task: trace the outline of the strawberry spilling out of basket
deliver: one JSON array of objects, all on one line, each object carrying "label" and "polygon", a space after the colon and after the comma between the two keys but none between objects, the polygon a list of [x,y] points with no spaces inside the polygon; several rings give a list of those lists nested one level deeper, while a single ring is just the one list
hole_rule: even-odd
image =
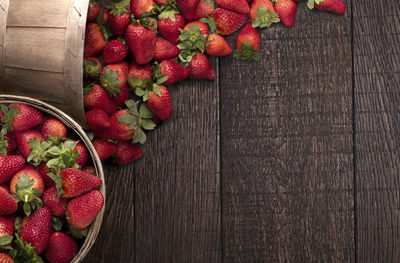
[{"label": "strawberry spilling out of basket", "polygon": [[44,262],[44,259],[51,263],[70,262],[75,256],[87,233],[90,226],[103,206],[104,200],[103,195],[98,189],[104,182],[93,174],[95,170],[88,157],[88,150],[77,138],[73,131],[69,130],[60,120],[45,114],[25,104],[12,104],[10,105],[1,105],[0,115],[1,119],[0,142],[0,262],[19,262],[29,263]]},{"label": "strawberry spilling out of basket", "polygon": [[[146,142],[146,133],[154,129],[160,122],[172,117],[172,105],[168,86],[188,78],[214,80],[216,74],[209,60],[209,56],[228,56],[234,53],[234,57],[248,61],[260,59],[259,52],[261,44],[259,30],[280,22],[289,27],[294,25],[298,0],[140,0],[130,0],[115,1],[105,7],[100,7],[96,0],[91,0],[87,20],[84,54],[85,58],[84,67],[84,103],[88,125],[95,133],[94,145],[101,159],[105,160],[112,157],[119,164],[124,164],[141,158],[143,154],[139,144]],[[311,9],[329,11],[339,14],[345,14],[346,7],[342,0],[307,0],[307,6]],[[240,30],[236,38],[235,52],[224,37]]]}]

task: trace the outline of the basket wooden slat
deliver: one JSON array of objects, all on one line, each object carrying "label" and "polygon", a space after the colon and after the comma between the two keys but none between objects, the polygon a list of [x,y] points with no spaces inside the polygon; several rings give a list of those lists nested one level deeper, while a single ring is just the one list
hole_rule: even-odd
[{"label": "basket wooden slat", "polygon": [[[86,146],[93,161],[94,166],[96,171],[96,175],[102,179],[103,183],[100,190],[104,197],[104,205],[106,200],[106,194],[105,181],[102,163],[95,150],[90,140],[81,126],[70,117],[66,114],[60,110],[50,105],[39,100],[27,97],[10,95],[0,95],[0,104],[24,103],[50,115],[51,115],[63,122],[67,127],[75,131],[84,145]],[[94,244],[100,229],[102,222],[105,208],[105,204],[102,209],[97,216],[90,228],[87,236],[82,247],[76,257],[70,262],[75,263],[81,262]]]}]

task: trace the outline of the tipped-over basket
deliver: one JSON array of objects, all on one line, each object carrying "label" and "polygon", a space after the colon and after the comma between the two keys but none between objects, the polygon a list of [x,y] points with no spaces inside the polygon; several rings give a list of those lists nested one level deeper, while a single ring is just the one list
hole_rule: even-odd
[{"label": "tipped-over basket", "polygon": [[[48,104],[38,100],[27,97],[20,96],[6,95],[0,95],[0,104],[24,103],[41,111],[49,114],[63,122],[67,127],[75,131],[80,138],[83,144],[86,146],[93,161],[93,164],[95,168],[96,174],[99,177],[103,180],[103,184],[101,185],[100,190],[104,197],[104,204],[105,204],[106,195],[105,183],[104,178],[104,174],[101,161],[96,152],[90,140],[84,131],[79,124],[66,114],[62,111]],[[81,262],[94,244],[100,229],[102,223],[105,205],[104,205],[101,211],[100,211],[95,220],[90,227],[88,234],[83,244],[75,258],[70,262],[75,263]]]}]

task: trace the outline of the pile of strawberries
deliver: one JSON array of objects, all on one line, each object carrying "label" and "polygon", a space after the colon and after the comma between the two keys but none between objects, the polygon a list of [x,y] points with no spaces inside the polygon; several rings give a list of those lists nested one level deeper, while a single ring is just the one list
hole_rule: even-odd
[{"label": "pile of strawberries", "polygon": [[[95,133],[94,145],[101,159],[105,160],[113,156],[118,164],[124,164],[141,158],[143,154],[138,144],[143,144],[146,140],[146,132],[152,130],[162,121],[170,118],[172,111],[171,99],[168,86],[188,78],[213,80],[216,75],[207,56],[227,56],[233,54],[233,49],[222,36],[230,35],[241,29],[236,38],[236,50],[233,57],[250,61],[259,59],[260,39],[259,28],[268,28],[274,23],[282,22],[286,27],[294,26],[298,0],[223,0],[150,0],[129,0],[115,1],[104,9],[95,0],[91,0],[88,13],[84,54],[85,58],[84,79],[85,83],[84,94],[87,123]],[[344,15],[346,7],[342,0],[308,0],[307,6],[311,9],[330,11]]]},{"label": "pile of strawberries", "polygon": [[62,263],[70,262],[78,252],[79,246],[86,235],[89,227],[103,206],[104,202],[103,194],[97,189],[103,184],[102,180],[94,175],[95,170],[91,163],[86,147],[77,139],[77,135],[56,118],[44,115],[39,111],[25,104],[12,104],[7,106],[1,104],[0,117],[1,121],[0,142],[0,263],[30,263],[43,262],[42,255],[51,263]]}]

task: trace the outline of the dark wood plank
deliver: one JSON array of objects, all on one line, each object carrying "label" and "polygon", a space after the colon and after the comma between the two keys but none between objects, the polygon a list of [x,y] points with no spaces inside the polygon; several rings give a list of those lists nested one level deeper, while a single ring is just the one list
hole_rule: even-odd
[{"label": "dark wood plank", "polygon": [[400,38],[400,4],[398,0],[370,0],[366,1],[354,1],[354,52],[355,112],[356,152],[357,218],[358,225],[357,229],[358,257],[358,262],[400,262],[400,215],[399,211],[400,201],[400,132],[400,117],[399,113],[400,99],[400,52],[399,48]]},{"label": "dark wood plank", "polygon": [[219,101],[218,80],[213,82],[207,81],[187,81],[170,87],[174,111],[174,116],[149,136],[149,141],[144,147],[144,158],[135,165],[136,187],[136,262],[218,262],[220,257],[220,200],[219,167],[219,143],[218,139],[219,125],[219,116],[218,109]]},{"label": "dark wood plank", "polygon": [[221,167],[223,246],[223,262],[327,262],[353,262],[355,258],[354,236],[352,102],[351,11],[344,16],[308,11],[302,2],[298,9],[297,21],[293,28],[286,28],[280,25],[262,31],[262,62],[250,63],[221,59],[220,67],[221,99]]},{"label": "dark wood plank", "polygon": [[101,230],[96,242],[86,258],[84,262],[93,263],[126,262],[133,262],[134,256],[134,235],[135,231],[134,218],[134,192],[135,188],[134,181],[133,164],[122,166],[113,166],[109,165],[105,167],[105,173],[107,196],[106,205],[106,209]]}]

